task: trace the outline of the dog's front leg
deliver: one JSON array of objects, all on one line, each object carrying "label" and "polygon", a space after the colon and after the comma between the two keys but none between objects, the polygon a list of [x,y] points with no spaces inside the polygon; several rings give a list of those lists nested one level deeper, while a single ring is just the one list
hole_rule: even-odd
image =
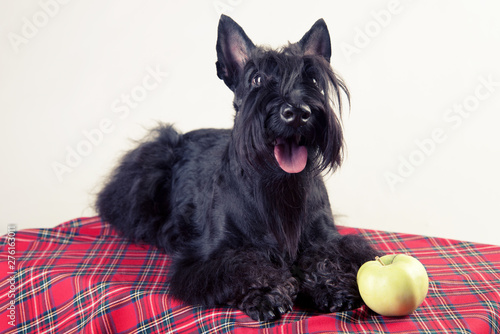
[{"label": "dog's front leg", "polygon": [[174,262],[174,272],[171,281],[172,292],[179,298],[191,304],[200,304],[209,306],[228,305],[236,307],[244,312],[254,320],[263,321],[278,319],[283,314],[291,310],[298,290],[298,283],[291,273],[288,267],[280,257],[269,256],[268,250],[252,249],[228,249],[214,253],[209,259],[202,259],[184,258]]},{"label": "dog's front leg", "polygon": [[316,309],[323,312],[332,312],[355,309],[363,304],[360,296],[356,280],[357,271],[364,262],[374,259],[378,254],[365,239],[355,235],[340,236],[336,231],[335,236],[327,241],[318,241],[303,250],[295,264],[296,276],[300,282],[299,296],[297,302],[303,306]]}]

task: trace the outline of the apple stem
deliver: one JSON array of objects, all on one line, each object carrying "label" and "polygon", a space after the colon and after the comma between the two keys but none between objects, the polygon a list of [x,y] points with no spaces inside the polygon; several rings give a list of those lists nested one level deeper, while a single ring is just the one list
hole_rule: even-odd
[{"label": "apple stem", "polygon": [[385,265],[382,260],[381,260],[379,256],[376,256],[375,259],[377,261],[380,263],[381,263],[382,266],[386,266]]}]

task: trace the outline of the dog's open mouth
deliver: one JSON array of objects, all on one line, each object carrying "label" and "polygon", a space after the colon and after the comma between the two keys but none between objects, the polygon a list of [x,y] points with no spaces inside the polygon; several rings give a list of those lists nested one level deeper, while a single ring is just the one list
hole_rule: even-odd
[{"label": "dog's open mouth", "polygon": [[281,138],[277,138],[275,142],[274,150],[274,154],[277,161],[279,165],[285,172],[290,173],[298,173],[304,170],[306,166],[307,162],[308,152],[306,146],[302,145],[301,136],[296,135],[296,137],[287,139]]}]

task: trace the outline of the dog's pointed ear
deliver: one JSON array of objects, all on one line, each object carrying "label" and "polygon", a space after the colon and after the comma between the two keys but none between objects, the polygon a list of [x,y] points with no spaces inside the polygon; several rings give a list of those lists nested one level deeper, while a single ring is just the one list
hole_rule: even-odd
[{"label": "dog's pointed ear", "polygon": [[223,80],[230,89],[234,91],[238,83],[238,79],[251,52],[256,47],[247,36],[241,27],[236,22],[226,15],[221,15],[218,28],[218,36],[216,48],[217,54],[217,60],[216,64],[218,77]]},{"label": "dog's pointed ear", "polygon": [[329,32],[326,24],[323,19],[319,19],[312,27],[302,38],[298,43],[301,47],[304,52],[304,55],[317,55],[321,56],[330,62],[331,52],[331,45]]}]

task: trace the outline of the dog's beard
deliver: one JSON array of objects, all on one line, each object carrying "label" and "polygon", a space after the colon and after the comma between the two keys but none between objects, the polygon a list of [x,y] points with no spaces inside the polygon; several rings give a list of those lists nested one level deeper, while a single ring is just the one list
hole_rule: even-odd
[{"label": "dog's beard", "polygon": [[[325,132],[327,132],[326,127],[314,128],[295,130],[291,131],[280,126],[274,127],[273,123],[279,123],[279,116],[277,122],[261,120],[255,113],[247,113],[243,111],[238,114],[232,134],[233,139],[232,143],[239,161],[244,170],[251,173],[281,175],[278,171],[288,174],[298,174],[304,172],[310,172],[319,173],[328,167],[331,162],[324,159],[326,155],[324,151],[330,148],[327,142],[329,138],[323,138]],[[318,117],[318,121],[326,124],[328,120]],[[320,139],[326,143],[316,141]],[[337,144],[333,138],[333,144]]]}]

